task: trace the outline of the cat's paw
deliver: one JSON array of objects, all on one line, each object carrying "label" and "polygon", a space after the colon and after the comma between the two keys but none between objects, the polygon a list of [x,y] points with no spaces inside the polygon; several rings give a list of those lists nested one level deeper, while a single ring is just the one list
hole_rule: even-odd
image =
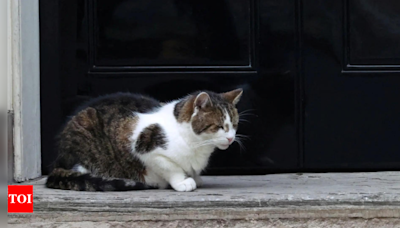
[{"label": "cat's paw", "polygon": [[196,183],[193,178],[187,178],[187,179],[171,186],[177,191],[182,192],[187,192],[192,191],[196,189]]},{"label": "cat's paw", "polygon": [[200,176],[196,176],[195,178],[194,176],[195,183],[196,181],[196,186],[199,187],[203,186],[203,181],[201,177]]}]

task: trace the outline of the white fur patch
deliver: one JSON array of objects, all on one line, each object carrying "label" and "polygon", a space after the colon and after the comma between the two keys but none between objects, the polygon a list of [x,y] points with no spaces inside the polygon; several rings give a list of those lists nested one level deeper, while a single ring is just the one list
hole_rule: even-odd
[{"label": "white fur patch", "polygon": [[73,171],[78,172],[84,174],[90,173],[88,172],[90,171],[86,169],[86,168],[79,164],[76,164],[72,169]]},{"label": "white fur patch", "polygon": [[233,127],[233,125],[231,119],[227,110],[224,110],[225,116],[224,126],[227,125],[228,125],[228,129],[229,129],[226,136],[228,138],[234,138],[236,134],[236,130]]},{"label": "white fur patch", "polygon": [[[153,113],[137,114],[139,118],[134,131],[131,137],[131,146],[132,154],[138,158],[144,163],[146,170],[145,183],[151,186],[157,186],[160,188],[164,188],[170,185],[177,191],[192,191],[197,187],[193,180],[188,180],[189,177],[200,180],[199,176],[202,170],[208,165],[209,157],[218,145],[223,144],[227,145],[227,137],[234,137],[236,132],[233,128],[228,112],[225,111],[226,118],[225,122],[230,127],[228,132],[221,130],[210,138],[210,135],[196,135],[193,131],[191,124],[185,122],[179,123],[174,115],[174,110],[177,100],[165,105]],[[150,152],[143,154],[135,153],[135,147],[136,141],[140,133],[151,124],[159,124],[165,133],[166,140],[168,145],[166,149],[159,147]]]}]

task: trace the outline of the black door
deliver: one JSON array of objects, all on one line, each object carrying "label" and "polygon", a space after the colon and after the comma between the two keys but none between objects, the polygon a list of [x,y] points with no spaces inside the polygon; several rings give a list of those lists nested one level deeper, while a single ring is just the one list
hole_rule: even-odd
[{"label": "black door", "polygon": [[305,167],[310,168],[332,170],[384,170],[400,168],[400,24],[400,2],[395,0],[382,1],[364,0],[322,1],[308,0],[302,5],[301,12],[303,20],[302,31],[302,45],[305,99],[304,144],[305,157],[304,162]]},{"label": "black door", "polygon": [[208,174],[245,174],[313,170],[321,171],[359,169],[395,169],[400,164],[399,142],[400,130],[398,98],[400,82],[396,64],[400,58],[396,44],[400,31],[397,24],[400,6],[394,0],[382,2],[351,0],[347,1],[227,0],[40,0],[41,34],[42,160],[44,173],[48,173],[57,154],[53,148],[55,135],[65,119],[77,105],[91,97],[119,91],[127,91],[147,94],[163,101],[175,99],[195,90],[207,89],[221,92],[240,87],[244,88],[244,95],[239,106],[245,120],[240,125],[238,133],[248,136],[243,149],[235,145],[227,151],[217,151],[212,158]]}]

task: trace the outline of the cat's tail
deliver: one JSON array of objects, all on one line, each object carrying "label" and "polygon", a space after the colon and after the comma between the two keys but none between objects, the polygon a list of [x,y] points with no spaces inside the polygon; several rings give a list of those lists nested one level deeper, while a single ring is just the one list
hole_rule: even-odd
[{"label": "cat's tail", "polygon": [[48,177],[46,184],[46,187],[56,189],[70,190],[83,191],[121,191],[138,190],[142,190],[149,189],[149,187],[143,183],[139,182],[136,182],[132,180],[115,178],[106,178],[94,176],[89,173],[84,174],[73,170],[68,170],[60,168],[55,168],[52,172]]}]

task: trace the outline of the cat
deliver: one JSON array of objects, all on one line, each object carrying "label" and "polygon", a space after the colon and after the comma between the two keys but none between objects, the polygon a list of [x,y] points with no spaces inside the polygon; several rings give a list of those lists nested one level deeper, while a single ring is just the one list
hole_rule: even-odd
[{"label": "cat", "polygon": [[45,185],[49,188],[82,191],[115,191],[142,190],[156,188],[164,189],[170,187],[177,191],[192,191],[203,184],[200,174],[206,167],[211,154],[216,149],[225,150],[234,142],[239,120],[239,116],[236,107],[243,93],[242,88],[223,93],[217,93],[209,91],[201,91],[190,94],[185,97],[171,102],[163,103],[146,96],[128,93],[120,93],[103,96],[88,102],[69,120],[58,137],[58,157],[55,163],[55,169],[50,173]]}]

